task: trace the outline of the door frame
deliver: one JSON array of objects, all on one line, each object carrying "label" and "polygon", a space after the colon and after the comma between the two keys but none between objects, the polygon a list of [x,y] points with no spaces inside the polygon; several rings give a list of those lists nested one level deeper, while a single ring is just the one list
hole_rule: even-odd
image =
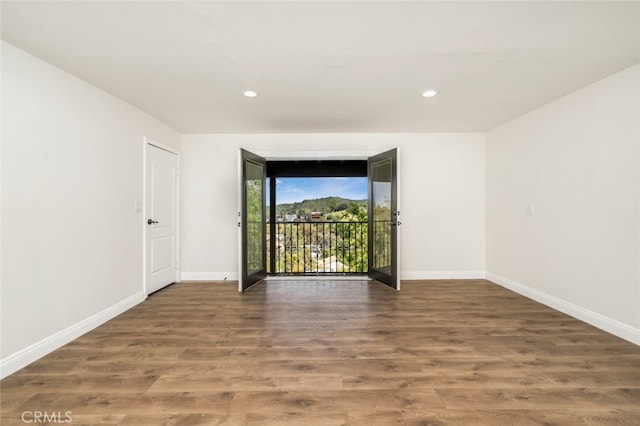
[{"label": "door frame", "polygon": [[156,148],[169,152],[176,155],[177,163],[176,192],[176,235],[174,248],[176,256],[176,274],[175,281],[178,282],[181,276],[181,245],[180,243],[181,231],[181,160],[180,151],[173,147],[163,144],[145,136],[143,137],[142,150],[143,161],[142,180],[143,183],[142,202],[135,202],[134,210],[138,213],[138,203],[142,205],[141,217],[142,235],[142,254],[143,267],[142,282],[142,290],[146,298],[148,297],[147,290],[147,235],[148,225],[146,222],[149,206],[147,204],[147,180],[146,176],[147,164],[147,146],[151,145]]},{"label": "door frame", "polygon": [[243,148],[238,148],[238,155],[238,224],[238,291],[241,293],[245,292],[266,279],[266,233],[262,242],[263,271],[251,275],[254,280],[256,275],[260,275],[258,279],[247,286],[243,288],[243,282],[248,281],[249,276],[245,276],[245,268],[247,265],[245,254],[248,249],[245,245],[245,236],[248,231],[246,222],[247,216],[245,201],[246,192],[245,165],[247,161],[258,163],[262,166],[262,224],[264,229],[266,214],[266,207],[265,198],[267,190],[266,185],[266,159],[262,156],[256,153]]},{"label": "door frame", "polygon": [[[319,159],[330,160],[366,160],[380,153],[395,149],[397,153],[396,162],[397,172],[396,176],[397,188],[397,199],[398,209],[400,209],[401,201],[401,183],[400,172],[402,169],[400,164],[401,160],[400,149],[397,145],[391,145],[388,147],[371,150],[339,151],[307,151],[303,150],[299,151],[285,150],[268,151],[264,150],[252,150],[252,147],[244,147],[244,149],[249,149],[254,153],[262,157],[267,161],[308,160],[315,160]],[[401,272],[400,268],[401,252],[401,229],[397,229],[397,241],[398,281],[401,282]],[[304,280],[321,280],[325,279],[330,280],[338,279],[341,277],[318,277],[308,276]],[[289,277],[273,277],[267,276],[265,280],[299,279],[299,277],[287,278]],[[239,235],[238,248],[238,259],[241,259],[242,242]],[[241,182],[241,159],[239,159],[237,182]],[[362,279],[373,280],[367,276],[363,276]],[[240,194],[241,189],[239,185],[238,194]],[[238,209],[240,212],[240,202]],[[354,279],[348,277],[345,279]]]},{"label": "door frame", "polygon": [[[368,229],[368,264],[368,276],[386,285],[395,290],[400,291],[401,285],[399,260],[400,260],[399,240],[401,220],[400,219],[400,206],[398,170],[398,151],[397,147],[390,150],[383,152],[371,157],[367,160],[368,190],[368,214],[369,218]],[[391,204],[390,231],[391,271],[389,274],[373,268],[374,258],[374,217],[374,201],[373,178],[372,173],[374,165],[383,161],[391,161],[391,175],[389,179],[391,184],[390,192]]]},{"label": "door frame", "polygon": [[274,151],[254,150],[253,152],[263,157],[268,161],[304,160],[315,160],[319,159],[330,160],[368,160],[366,159],[383,151],[376,150],[344,151]]}]

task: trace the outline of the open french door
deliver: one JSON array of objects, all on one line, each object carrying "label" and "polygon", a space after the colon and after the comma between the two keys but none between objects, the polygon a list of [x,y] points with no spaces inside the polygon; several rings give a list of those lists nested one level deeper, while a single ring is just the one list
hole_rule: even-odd
[{"label": "open french door", "polygon": [[397,181],[397,148],[368,158],[368,276],[397,290],[400,290],[400,282],[398,272],[398,233],[399,219]]},{"label": "open french door", "polygon": [[240,261],[239,282],[238,291],[243,292],[266,277],[266,159],[245,150],[241,149],[240,154],[240,207],[239,215],[240,239],[239,243],[240,249],[239,257]]}]

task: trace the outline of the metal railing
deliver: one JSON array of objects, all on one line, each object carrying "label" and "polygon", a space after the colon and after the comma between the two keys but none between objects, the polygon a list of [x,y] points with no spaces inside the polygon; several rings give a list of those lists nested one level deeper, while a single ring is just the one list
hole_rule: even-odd
[{"label": "metal railing", "polygon": [[275,257],[273,262],[268,259],[269,272],[273,274],[293,275],[342,274],[362,274],[367,272],[368,268],[367,248],[368,244],[367,221],[334,222],[324,221],[313,221],[309,222],[281,222],[266,225],[275,228],[272,232],[268,232],[269,237],[267,249],[268,258]]},{"label": "metal railing", "polygon": [[392,226],[390,220],[374,220],[372,223],[373,227],[372,250],[372,256],[371,263],[373,268],[382,270],[389,269],[392,261],[391,256],[391,240]]}]

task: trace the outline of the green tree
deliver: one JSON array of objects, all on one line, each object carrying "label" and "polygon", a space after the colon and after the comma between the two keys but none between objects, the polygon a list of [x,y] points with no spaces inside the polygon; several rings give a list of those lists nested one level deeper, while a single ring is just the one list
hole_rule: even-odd
[{"label": "green tree", "polygon": [[245,187],[246,192],[247,238],[247,265],[249,273],[262,269],[263,265],[263,259],[262,244],[264,239],[263,212],[262,183],[262,179],[257,179],[247,180]]}]

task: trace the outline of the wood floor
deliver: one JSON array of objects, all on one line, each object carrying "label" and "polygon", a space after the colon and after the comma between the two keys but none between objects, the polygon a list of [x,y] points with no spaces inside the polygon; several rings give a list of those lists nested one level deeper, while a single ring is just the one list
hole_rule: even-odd
[{"label": "wood floor", "polygon": [[484,425],[640,425],[640,347],[617,338],[483,280],[404,282],[400,294],[376,282],[336,281],[327,282],[271,281],[257,286],[244,295],[236,293],[236,283],[179,283],[155,294],[140,305],[0,382],[2,402],[1,425],[24,424],[20,417],[37,411],[57,414],[70,424],[197,425],[436,425],[453,424]]}]

